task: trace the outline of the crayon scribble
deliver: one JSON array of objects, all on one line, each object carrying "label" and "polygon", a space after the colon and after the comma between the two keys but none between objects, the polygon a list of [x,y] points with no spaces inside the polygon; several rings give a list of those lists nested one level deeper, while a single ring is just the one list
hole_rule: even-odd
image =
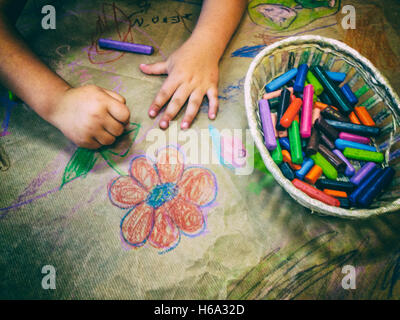
[{"label": "crayon scribble", "polygon": [[198,166],[185,167],[184,154],[176,147],[168,146],[159,150],[157,154],[157,159],[155,163],[144,155],[137,156],[132,159],[129,170],[129,175],[121,175],[108,182],[108,193],[111,204],[128,211],[122,219],[120,226],[121,237],[124,245],[128,245],[132,248],[143,246],[147,243],[164,253],[173,249],[179,244],[182,234],[189,237],[194,237],[203,233],[206,227],[206,210],[214,203],[217,193],[217,181],[215,175],[208,169]]}]

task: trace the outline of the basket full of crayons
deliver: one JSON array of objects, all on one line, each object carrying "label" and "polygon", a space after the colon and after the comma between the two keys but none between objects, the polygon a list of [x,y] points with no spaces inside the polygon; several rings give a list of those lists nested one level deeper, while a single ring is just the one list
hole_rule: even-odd
[{"label": "basket full of crayons", "polygon": [[276,180],[290,195],[302,205],[317,213],[348,218],[364,218],[374,215],[400,210],[400,185],[398,181],[400,174],[400,105],[399,98],[390,86],[388,82],[370,62],[356,51],[339,41],[318,36],[302,36],[288,38],[268,46],[255,57],[250,66],[245,81],[245,106],[251,132],[265,164]]}]

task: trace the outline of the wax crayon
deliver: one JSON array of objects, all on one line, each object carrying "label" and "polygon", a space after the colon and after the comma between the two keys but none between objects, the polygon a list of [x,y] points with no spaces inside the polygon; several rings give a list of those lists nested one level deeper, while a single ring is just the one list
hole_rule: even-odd
[{"label": "wax crayon", "polygon": [[294,164],[292,161],[291,156],[288,150],[282,150],[283,161],[288,163],[293,170],[297,170],[301,169],[301,165],[297,164]]},{"label": "wax crayon", "polygon": [[339,108],[339,109],[344,115],[348,115],[352,111],[352,107],[337,85],[327,76],[326,71],[321,68],[323,67],[317,66],[311,67],[311,71],[320,82],[324,88],[324,92],[326,92],[333,103],[330,103],[330,105],[334,105]]},{"label": "wax crayon", "polygon": [[294,179],[292,182],[294,186],[308,195],[312,198],[316,199],[329,205],[339,207],[340,205],[340,201],[335,198],[330,196],[310,185],[298,179]]},{"label": "wax crayon", "polygon": [[330,162],[326,159],[318,152],[315,154],[310,156],[310,158],[314,161],[316,165],[320,166],[323,172],[327,178],[331,179],[336,180],[338,176],[338,173],[334,166],[332,166]]},{"label": "wax crayon", "polygon": [[319,142],[320,138],[320,134],[318,130],[315,128],[313,128],[311,134],[311,135],[306,147],[306,155],[309,156],[317,153],[318,149]]},{"label": "wax crayon", "polygon": [[327,137],[324,133],[320,133],[320,143],[324,144],[327,147],[331,150],[333,150],[335,147],[335,143]]},{"label": "wax crayon", "polygon": [[319,99],[322,103],[333,106],[333,102],[325,91],[323,91],[319,96]]},{"label": "wax crayon", "polygon": [[312,111],[312,124],[313,126],[318,119],[319,119],[321,112],[322,111],[318,108],[313,108]]},{"label": "wax crayon", "polygon": [[351,141],[363,144],[368,144],[372,141],[367,137],[366,137],[349,133],[345,132],[340,132],[339,134],[339,138],[345,140]]},{"label": "wax crayon", "polygon": [[300,134],[299,127],[299,123],[295,120],[294,120],[288,130],[289,139],[290,145],[290,151],[292,159],[293,164],[302,164],[303,162],[302,150]]},{"label": "wax crayon", "polygon": [[288,136],[287,131],[288,130],[283,130],[285,131],[278,131],[278,136],[279,138],[283,138]]},{"label": "wax crayon", "polygon": [[356,134],[364,136],[370,136],[374,137],[379,136],[380,132],[380,130],[378,127],[374,127],[362,125],[352,124],[354,123],[342,122],[334,120],[326,120],[327,123],[331,126],[337,129],[337,130]]},{"label": "wax crayon", "polygon": [[370,126],[374,126],[376,125],[374,121],[365,107],[361,106],[354,108],[354,111],[359,119],[363,125]]},{"label": "wax crayon", "polygon": [[316,183],[316,187],[320,189],[331,189],[343,191],[350,193],[355,189],[355,187],[352,183],[344,181],[340,181],[329,179],[319,179]]},{"label": "wax crayon", "polygon": [[316,77],[309,71],[307,73],[306,79],[308,83],[313,85],[314,89],[314,93],[318,96],[324,91],[323,87]]},{"label": "wax crayon", "polygon": [[360,125],[361,123],[357,116],[356,115],[354,111],[353,111],[349,114],[349,118],[350,122],[355,123],[353,124],[358,124]]},{"label": "wax crayon", "polygon": [[273,80],[265,86],[265,89],[267,93],[275,91],[279,89],[287,83],[297,75],[298,70],[295,68],[294,68],[290,70],[278,77]]},{"label": "wax crayon", "polygon": [[277,144],[277,147],[272,151],[271,156],[274,162],[278,165],[282,163],[283,159],[282,150],[278,139],[276,140]]},{"label": "wax crayon", "polygon": [[369,175],[372,170],[376,167],[376,163],[372,162],[367,162],[367,163],[363,165],[361,169],[358,170],[355,174],[350,180],[350,182],[357,186],[361,184]]},{"label": "wax crayon", "polygon": [[346,192],[344,191],[335,190],[331,189],[324,189],[323,192],[331,196],[336,198],[340,197],[343,198],[347,198],[348,196]]},{"label": "wax crayon", "polygon": [[303,103],[301,116],[300,133],[300,134],[303,139],[308,138],[311,136],[312,121],[312,113],[313,103],[312,99],[313,95],[313,87],[312,85],[308,85],[304,87],[303,96]]},{"label": "wax crayon", "polygon": [[289,106],[283,115],[280,120],[280,125],[285,128],[289,128],[294,119],[298,113],[300,109],[302,104],[302,100],[299,98],[295,98],[294,100]]},{"label": "wax crayon", "polygon": [[354,167],[349,161],[343,154],[340,150],[336,149],[335,148],[332,152],[337,156],[345,163],[347,167],[345,171],[345,175],[348,177],[352,177],[355,173],[355,169]]},{"label": "wax crayon", "polygon": [[141,54],[150,55],[154,52],[154,48],[151,46],[140,44],[136,44],[132,43],[113,40],[100,38],[98,41],[99,47],[103,49],[109,49],[128,52]]},{"label": "wax crayon", "polygon": [[345,122],[349,120],[341,114],[341,113],[330,106],[328,106],[321,111],[321,115],[326,119],[341,121]]},{"label": "wax crayon", "polygon": [[324,145],[320,144],[318,148],[318,152],[327,160],[333,165],[338,172],[345,172],[347,166],[346,165],[343,161],[330,150],[326,147]]},{"label": "wax crayon", "polygon": [[314,107],[320,109],[322,112],[325,108],[329,107],[329,105],[321,102],[319,101],[318,101],[314,103]]},{"label": "wax crayon", "polygon": [[359,198],[371,187],[379,176],[380,176],[382,169],[378,168],[379,167],[374,167],[369,173],[368,177],[349,195],[349,199],[352,205],[357,205],[358,203]]},{"label": "wax crayon", "polygon": [[301,167],[301,169],[296,171],[295,173],[296,177],[302,180],[303,180],[305,176],[311,169],[314,165],[314,161],[313,160],[309,158],[305,158]]},{"label": "wax crayon", "polygon": [[286,150],[290,151],[290,143],[288,138],[286,137],[282,138],[279,138],[279,142],[280,142],[282,148]]},{"label": "wax crayon", "polygon": [[290,166],[287,162],[284,162],[280,164],[279,167],[283,175],[288,179],[292,181],[295,177],[295,175]]},{"label": "wax crayon", "polygon": [[[280,89],[269,93],[267,93],[263,95],[263,99],[265,99],[267,100],[279,98],[283,90],[284,89]],[[290,91],[291,94],[293,94],[293,88],[291,87],[285,88]]]},{"label": "wax crayon", "polygon": [[347,198],[336,197],[340,202],[340,207],[346,209],[350,209],[351,207],[351,205],[349,199]]},{"label": "wax crayon", "polygon": [[356,97],[347,83],[341,87],[341,90],[343,94],[347,99],[349,101],[350,105],[354,107],[357,103],[358,102],[358,98]]},{"label": "wax crayon", "polygon": [[298,70],[293,88],[294,92],[302,92],[304,88],[304,84],[306,79],[306,77],[308,70],[308,65],[306,64],[302,64],[298,66]]},{"label": "wax crayon", "polygon": [[279,98],[279,104],[277,110],[277,121],[276,128],[279,132],[280,131],[287,129],[285,128],[280,125],[280,121],[282,117],[286,111],[290,103],[290,91],[286,89],[284,89],[281,94]]},{"label": "wax crayon", "polygon": [[271,117],[274,131],[275,137],[278,137],[278,133],[276,129],[277,115],[277,113],[275,112],[271,112]]},{"label": "wax crayon", "polygon": [[311,184],[315,184],[316,182],[321,176],[323,172],[320,166],[316,165],[314,165],[311,169],[306,175],[304,179],[305,179],[305,181]]},{"label": "wax crayon", "polygon": [[364,207],[369,207],[372,202],[381,192],[383,190],[390,185],[395,174],[395,170],[391,167],[387,167],[383,169],[383,170],[376,179],[370,187],[362,194],[361,195],[358,201],[359,204]]},{"label": "wax crayon", "polygon": [[348,147],[349,148],[353,148],[363,150],[371,151],[375,152],[377,151],[375,147],[373,146],[368,145],[355,142],[341,139],[336,139],[335,141],[335,145],[339,150],[343,150]]},{"label": "wax crayon", "polygon": [[329,78],[334,81],[338,82],[342,82],[344,81],[346,77],[346,73],[338,72],[334,72],[328,71],[326,72]]},{"label": "wax crayon", "polygon": [[268,100],[262,99],[260,100],[259,101],[259,108],[260,118],[264,135],[264,143],[268,150],[274,150],[277,146],[274,130],[272,121],[271,114],[268,102]]},{"label": "wax crayon", "polygon": [[316,122],[315,125],[319,130],[326,134],[329,138],[333,140],[333,141],[337,139],[339,135],[339,133],[334,127],[330,125],[328,121],[333,121],[331,120],[326,120],[322,118],[324,117],[320,117]]},{"label": "wax crayon", "polygon": [[346,147],[343,151],[343,155],[347,158],[364,161],[368,161],[380,163],[384,161],[384,157],[383,153],[357,149]]}]

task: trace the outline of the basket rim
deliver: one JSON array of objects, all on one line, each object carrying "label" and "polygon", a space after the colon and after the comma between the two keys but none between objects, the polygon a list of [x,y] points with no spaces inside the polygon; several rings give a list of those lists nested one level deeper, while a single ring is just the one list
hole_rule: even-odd
[{"label": "basket rim", "polygon": [[300,190],[293,186],[290,180],[283,176],[279,168],[272,159],[264,144],[261,134],[258,129],[256,112],[253,106],[251,94],[250,90],[252,77],[255,69],[263,58],[271,54],[275,49],[289,45],[304,44],[308,43],[313,44],[319,44],[324,43],[339,49],[352,56],[357,61],[368,67],[374,74],[380,83],[384,85],[395,105],[391,107],[400,110],[400,100],[398,96],[391,87],[388,80],[382,75],[368,59],[362,56],[354,49],[339,40],[320,36],[310,35],[304,36],[295,36],[284,39],[267,46],[260,52],[256,56],[251,63],[247,72],[244,85],[244,93],[246,113],[251,134],[266,166],[278,183],[288,192],[291,197],[303,206],[314,212],[337,217],[354,219],[365,218],[389,212],[392,212],[400,209],[400,197],[385,206],[373,209],[347,209],[330,206],[318,200],[312,198]]}]

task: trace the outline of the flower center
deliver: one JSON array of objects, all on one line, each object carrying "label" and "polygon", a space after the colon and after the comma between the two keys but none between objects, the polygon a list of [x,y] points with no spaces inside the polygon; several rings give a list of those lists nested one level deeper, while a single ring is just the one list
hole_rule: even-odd
[{"label": "flower center", "polygon": [[146,201],[148,205],[154,208],[157,208],[161,206],[165,203],[171,200],[177,195],[178,191],[178,189],[174,183],[164,183],[166,184],[157,185],[153,188],[148,197]]}]

